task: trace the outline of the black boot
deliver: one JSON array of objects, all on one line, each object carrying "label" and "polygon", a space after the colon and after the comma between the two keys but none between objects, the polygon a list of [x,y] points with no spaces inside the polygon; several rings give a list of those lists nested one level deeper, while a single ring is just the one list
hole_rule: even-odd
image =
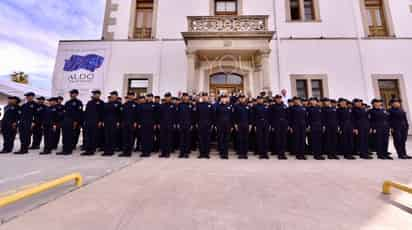
[{"label": "black boot", "polygon": [[326,160],[326,158],[321,155],[315,155],[314,158],[316,160]]},{"label": "black boot", "polygon": [[278,157],[279,160],[287,160],[288,159],[286,155],[284,154],[279,154]]},{"label": "black boot", "polygon": [[345,154],[344,157],[344,159],[349,160],[356,160],[356,159],[353,155],[347,154]]}]

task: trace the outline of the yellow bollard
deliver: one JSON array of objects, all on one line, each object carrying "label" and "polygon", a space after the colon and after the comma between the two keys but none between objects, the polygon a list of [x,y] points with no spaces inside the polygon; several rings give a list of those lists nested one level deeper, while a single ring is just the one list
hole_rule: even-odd
[{"label": "yellow bollard", "polygon": [[397,183],[390,181],[385,181],[383,184],[383,188],[382,190],[383,194],[387,194],[387,195],[391,193],[391,189],[392,187],[405,192],[410,193],[412,194],[412,188],[409,187],[405,185],[398,183]]},{"label": "yellow bollard", "polygon": [[82,176],[78,173],[74,173],[72,174],[71,174],[55,180],[41,184],[32,188],[27,189],[5,197],[1,198],[0,199],[0,207],[3,207],[16,202],[20,200],[28,198],[43,192],[59,186],[68,182],[74,180],[77,187],[78,187],[82,186],[83,182],[83,180]]}]

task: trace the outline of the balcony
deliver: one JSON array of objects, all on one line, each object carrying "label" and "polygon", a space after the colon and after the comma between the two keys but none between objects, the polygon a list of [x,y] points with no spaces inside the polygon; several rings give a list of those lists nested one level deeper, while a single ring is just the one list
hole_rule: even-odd
[{"label": "balcony", "polygon": [[187,32],[183,32],[182,34],[186,42],[192,39],[219,38],[261,38],[271,40],[274,34],[274,31],[269,31],[268,26],[268,15],[243,15],[241,16],[191,16],[187,17],[188,23],[188,28]]}]

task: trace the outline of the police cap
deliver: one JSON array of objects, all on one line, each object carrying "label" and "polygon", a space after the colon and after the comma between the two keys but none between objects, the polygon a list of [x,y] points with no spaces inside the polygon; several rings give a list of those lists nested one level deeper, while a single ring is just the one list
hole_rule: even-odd
[{"label": "police cap", "polygon": [[390,104],[397,103],[395,102],[402,103],[402,100],[398,98],[393,98],[390,100]]},{"label": "police cap", "polygon": [[150,93],[145,96],[147,97],[151,97],[155,96],[151,93]]},{"label": "police cap", "polygon": [[38,97],[37,100],[42,101],[46,100],[45,99],[45,97],[41,96],[42,97]]},{"label": "police cap", "polygon": [[94,90],[93,89],[92,94],[99,94],[100,96],[101,92],[100,90]]},{"label": "police cap", "polygon": [[111,94],[110,95],[114,96],[118,96],[118,92],[117,91],[113,91],[109,93]]},{"label": "police cap", "polygon": [[320,100],[316,97],[313,97],[309,98],[309,101],[318,101]]},{"label": "police cap", "polygon": [[170,92],[168,92],[164,94],[164,97],[171,97],[172,96]]},{"label": "police cap", "polygon": [[24,96],[29,97],[29,96],[33,96],[34,98],[35,94],[36,93],[31,92],[27,92],[29,93],[24,94]]},{"label": "police cap", "polygon": [[274,98],[277,99],[282,99],[283,97],[281,95],[277,94],[277,96],[276,94]]},{"label": "police cap", "polygon": [[383,100],[379,99],[376,98],[372,100],[371,103],[371,104],[383,102],[381,101]]},{"label": "police cap", "polygon": [[296,96],[292,98],[292,101],[298,100],[302,100],[300,97]]},{"label": "police cap", "polygon": [[70,94],[79,94],[79,91],[76,89],[74,89],[70,91]]},{"label": "police cap", "polygon": [[353,103],[363,102],[363,100],[358,98],[354,98],[356,99],[353,99]]}]

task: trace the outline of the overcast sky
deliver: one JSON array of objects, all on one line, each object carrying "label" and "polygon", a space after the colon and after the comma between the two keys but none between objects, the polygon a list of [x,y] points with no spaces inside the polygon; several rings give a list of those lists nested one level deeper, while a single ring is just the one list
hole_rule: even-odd
[{"label": "overcast sky", "polygon": [[59,40],[100,39],[101,35],[105,0],[0,0],[0,77],[5,77],[15,71],[23,71],[29,74],[30,80],[34,86],[45,88],[49,87]]}]

